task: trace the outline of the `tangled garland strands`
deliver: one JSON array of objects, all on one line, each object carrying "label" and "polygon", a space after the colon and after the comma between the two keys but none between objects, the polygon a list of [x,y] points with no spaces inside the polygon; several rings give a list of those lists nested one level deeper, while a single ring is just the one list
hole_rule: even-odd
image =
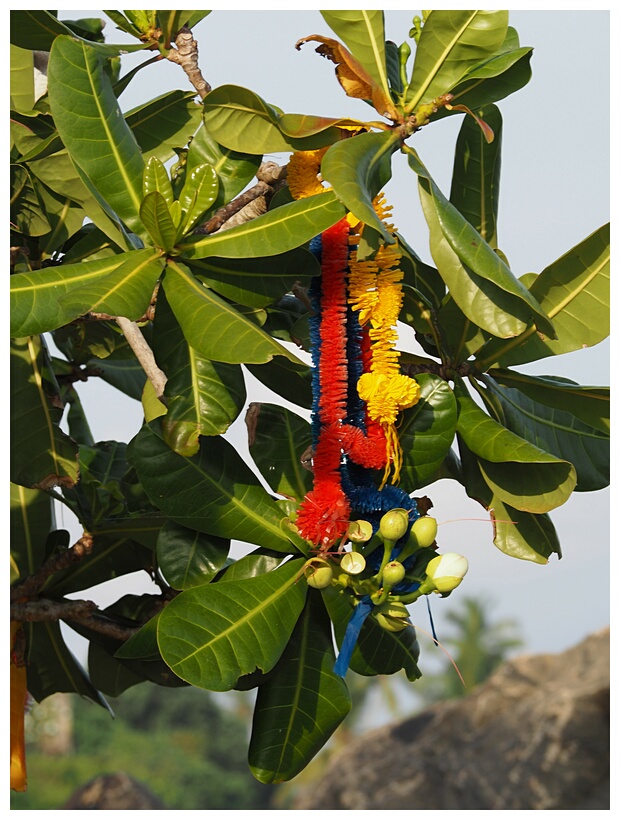
[{"label": "tangled garland strands", "polygon": [[[351,214],[320,236],[321,280],[313,282],[314,316],[310,319],[314,366],[313,389],[314,486],[299,508],[296,524],[302,536],[324,551],[346,536],[351,512],[371,513],[401,505],[408,496],[396,487],[385,484],[393,468],[395,484],[398,480],[402,458],[395,425],[399,411],[414,404],[420,395],[416,381],[399,373],[396,322],[402,305],[401,272],[398,268],[399,254],[395,247],[381,247],[372,263],[359,262],[350,247],[360,241],[352,228],[358,222]],[[324,150],[297,153],[291,158],[288,175],[289,188],[296,199],[326,191],[317,175]],[[377,491],[355,465],[367,469],[384,469],[383,481]],[[375,205],[381,217],[387,211],[380,197]]]}]

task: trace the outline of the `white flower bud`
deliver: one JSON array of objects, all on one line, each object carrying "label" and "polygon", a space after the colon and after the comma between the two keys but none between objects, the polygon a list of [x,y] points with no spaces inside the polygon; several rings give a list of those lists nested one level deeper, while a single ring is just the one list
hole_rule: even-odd
[{"label": "white flower bud", "polygon": [[427,578],[431,580],[436,590],[442,593],[450,592],[458,586],[468,571],[468,562],[466,558],[456,553],[449,552],[442,555],[438,555],[429,562],[426,568],[426,572]]}]

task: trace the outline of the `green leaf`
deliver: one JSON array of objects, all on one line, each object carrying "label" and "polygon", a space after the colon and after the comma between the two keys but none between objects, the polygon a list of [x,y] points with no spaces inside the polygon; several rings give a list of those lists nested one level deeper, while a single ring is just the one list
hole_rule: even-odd
[{"label": "green leaf", "polygon": [[429,374],[421,374],[415,377],[421,388],[420,401],[411,408],[403,412],[402,422],[399,426],[399,438],[403,453],[403,466],[401,472],[401,483],[410,492],[426,485],[439,468],[450,450],[456,432],[457,408],[455,396],[448,383],[439,377]]},{"label": "green leaf", "polygon": [[254,177],[261,163],[262,155],[242,153],[237,152],[218,144],[202,124],[191,141],[187,155],[186,173],[190,173],[197,166],[206,163],[212,165],[216,172],[220,183],[216,200],[213,204],[213,209],[217,209],[230,201],[239,194]]},{"label": "green leaf", "polygon": [[450,201],[492,248],[497,248],[497,219],[500,178],[502,132],[502,118],[499,109],[492,104],[475,112],[492,128],[494,135],[494,142],[488,143],[475,120],[467,115],[464,119],[457,140],[450,197]]},{"label": "green leaf", "polygon": [[[387,75],[385,45],[384,14],[383,10],[330,10],[320,12],[325,21],[337,35],[382,91],[386,101],[391,101],[390,88]],[[385,111],[377,111],[383,116]]]},{"label": "green leaf", "polygon": [[244,380],[240,366],[213,362],[203,357],[186,342],[182,332],[166,300],[165,293],[160,292],[154,324],[154,337],[153,348],[158,363],[168,377],[165,390],[168,410],[162,424],[165,441],[177,452],[183,455],[195,455],[199,448],[199,437],[218,435],[225,432],[242,410],[246,396]]},{"label": "green leaf", "polygon": [[61,34],[72,35],[71,30],[60,21],[51,12],[42,10],[11,10],[10,17],[10,42],[26,50],[34,50],[49,51],[56,36]]},{"label": "green leaf", "polygon": [[473,66],[494,55],[504,43],[508,26],[508,11],[433,10],[425,21],[417,46],[412,76],[406,94],[406,113],[414,112],[420,104],[428,103],[437,97],[451,90]]},{"label": "green leaf", "polygon": [[29,163],[29,168],[33,174],[55,192],[62,196],[67,196],[81,206],[85,212],[86,216],[94,222],[96,226],[120,248],[125,249],[135,248],[118,218],[113,212],[98,199],[91,187],[86,185],[80,172],[73,163],[67,151],[63,150],[49,157]]},{"label": "green leaf", "polygon": [[28,668],[28,691],[37,702],[57,692],[73,692],[86,697],[107,709],[107,703],[91,683],[88,676],[66,645],[61,633],[59,622],[44,622],[42,623],[30,623],[25,626],[27,645],[26,661]]},{"label": "green leaf", "polygon": [[536,513],[547,512],[564,503],[575,488],[576,480],[575,468],[569,462],[559,459],[511,432],[484,413],[469,396],[464,388],[455,383],[455,389],[459,410],[457,429],[467,446],[478,458],[479,467],[486,484],[501,501],[520,510]]},{"label": "green leaf", "polygon": [[208,257],[241,258],[265,257],[280,254],[299,247],[312,238],[338,222],[346,213],[343,206],[330,191],[285,205],[237,227],[208,236],[195,238],[189,238],[178,244],[182,254],[187,259],[200,259]]},{"label": "green leaf", "polygon": [[477,365],[483,369],[495,363],[503,367],[534,361],[547,357],[592,346],[608,337],[610,326],[610,285],[609,281],[610,261],[610,229],[607,223],[542,271],[530,287],[531,292],[554,323],[558,339],[543,338],[530,327],[516,338],[503,342],[492,340],[478,352]]},{"label": "green leaf", "polygon": [[[318,149],[341,139],[341,134],[333,124],[349,120],[310,120],[310,136],[297,137],[285,135],[280,125],[281,109],[267,103],[250,90],[235,85],[225,85],[212,90],[204,100],[204,123],[213,138],[219,143],[234,151],[263,154]],[[288,114],[285,123],[289,129],[297,132],[304,131],[307,118]]]},{"label": "green leaf", "polygon": [[277,783],[289,780],[298,775],[323,746],[351,709],[351,699],[344,680],[332,671],[335,660],[330,624],[319,594],[311,592],[287,647],[272,676],[260,686],[255,707],[249,751],[249,763],[254,776],[262,783]]},{"label": "green leaf", "polygon": [[493,369],[488,374],[497,383],[509,388],[515,388],[533,400],[549,407],[569,412],[581,421],[605,433],[610,433],[610,392],[608,387],[582,386],[568,379],[554,376],[533,376],[510,370]]},{"label": "green leaf", "polygon": [[144,174],[143,189],[144,198],[154,192],[159,192],[164,199],[169,209],[175,200],[171,182],[166,169],[162,161],[153,155],[146,163]]},{"label": "green leaf", "polygon": [[32,110],[34,105],[34,68],[32,51],[20,48],[10,43],[10,99],[11,109],[18,111],[28,112]]},{"label": "green leaf", "polygon": [[117,358],[112,356],[102,361],[98,359],[88,361],[87,366],[95,366],[100,373],[101,379],[130,397],[140,401],[146,379],[145,371],[136,359]]},{"label": "green leaf", "polygon": [[433,267],[424,263],[398,232],[396,235],[401,256],[400,265],[404,275],[403,282],[419,291],[431,306],[439,308],[444,297],[446,289],[443,281],[437,270]]},{"label": "green leaf", "polygon": [[198,454],[191,458],[176,454],[163,441],[160,421],[154,421],[139,432],[130,445],[130,462],[135,467],[144,490],[152,500],[169,517],[191,529],[226,538],[234,538],[282,552],[294,552],[294,548],[281,528],[282,513],[232,446],[221,437],[203,438]]},{"label": "green leaf", "polygon": [[592,491],[604,488],[609,485],[610,454],[609,450],[610,444],[608,435],[582,422],[574,416],[569,408],[561,409],[553,408],[534,400],[517,389],[501,387],[490,378],[485,378],[484,383],[501,406],[501,421],[506,428],[548,452],[573,464],[577,473],[576,491]]},{"label": "green leaf", "polygon": [[442,194],[413,150],[407,149],[409,165],[419,176],[419,190],[424,212],[431,234],[431,253],[439,271],[451,294],[461,310],[473,323],[492,334],[503,338],[515,336],[524,331],[527,325],[533,319],[539,329],[550,335],[554,332],[550,320],[534,297],[512,273],[500,257]]},{"label": "green leaf", "polygon": [[282,553],[262,548],[259,548],[235,561],[225,568],[223,578],[228,581],[235,581],[258,576],[268,573],[280,566],[287,556]]},{"label": "green leaf", "polygon": [[298,248],[286,253],[264,258],[236,260],[212,258],[207,261],[193,260],[190,265],[192,272],[219,294],[232,301],[253,307],[264,307],[273,303],[290,291],[296,283],[307,283],[311,278],[321,274],[320,265],[315,256],[304,248]]},{"label": "green leaf", "polygon": [[[154,288],[161,274],[164,262],[158,250],[149,248],[142,251],[131,252],[114,257],[122,262],[112,272],[96,277],[89,277],[88,283],[81,283],[80,288],[71,287],[63,294],[58,297],[61,308],[71,314],[72,318],[91,312],[105,313],[111,316],[122,316],[132,320],[137,320],[145,314],[150,303]],[[77,283],[72,279],[72,285]]]},{"label": "green leaf", "polygon": [[282,355],[294,361],[298,361],[296,357],[254,323],[196,279],[186,266],[169,261],[163,288],[188,343],[201,357],[216,361],[234,364],[248,362],[259,363],[269,361],[275,355]]},{"label": "green leaf", "polygon": [[159,567],[169,585],[176,589],[183,590],[209,582],[225,564],[228,554],[230,544],[228,540],[191,530],[171,520],[162,527],[157,542],[157,557]]},{"label": "green leaf", "polygon": [[103,197],[130,229],[139,234],[141,229],[139,214],[141,200],[144,164],[139,147],[121,112],[109,79],[104,70],[102,59],[95,50],[84,42],[63,36],[56,39],[51,50],[49,66],[49,89],[50,105],[58,131],[72,158]]},{"label": "green leaf", "polygon": [[140,206],[140,218],[155,246],[166,252],[173,251],[177,234],[177,227],[172,217],[164,196],[158,191],[152,191],[145,196]]},{"label": "green leaf", "polygon": [[[415,631],[411,626],[398,633],[385,631],[371,615],[363,624],[349,667],[353,672],[365,676],[369,676],[393,674],[403,669],[409,681],[414,681],[422,676],[417,664],[419,649]],[[332,586],[321,591],[325,605],[332,621],[337,644],[341,647],[348,622],[353,611],[353,607],[345,595]]]},{"label": "green leaf", "polygon": [[123,663],[117,660],[107,651],[103,647],[91,640],[88,646],[88,664],[89,674],[93,683],[101,692],[110,697],[117,697],[129,688],[144,681],[145,677],[132,671]]},{"label": "green leaf", "polygon": [[286,646],[305,602],[307,586],[300,574],[304,559],[290,561],[268,574],[240,581],[223,581],[187,590],[172,600],[161,613],[158,625],[158,642],[164,660],[178,676],[196,686],[215,691],[226,691],[234,687],[240,677],[259,669],[266,673],[275,666]]},{"label": "green leaf", "polygon": [[388,244],[392,244],[394,239],[376,213],[372,204],[373,199],[391,178],[391,156],[400,146],[400,138],[396,132],[383,132],[364,133],[333,145],[324,156],[321,165],[321,175],[333,188],[336,195],[342,202],[357,218],[378,231]]},{"label": "green leaf", "polygon": [[300,501],[312,487],[312,474],[302,466],[302,457],[311,444],[312,436],[309,423],[290,411],[272,404],[254,402],[250,404],[246,417],[246,423],[248,430],[250,453],[262,475],[273,490],[280,495]]},{"label": "green leaf", "polygon": [[494,529],[494,543],[501,551],[510,556],[540,564],[547,564],[549,556],[555,553],[561,557],[560,543],[554,526],[547,514],[534,514],[518,510],[502,503],[497,497],[492,497],[490,511]]},{"label": "green leaf", "polygon": [[47,489],[57,486],[71,488],[78,479],[77,444],[58,427],[63,411],[58,388],[44,343],[36,336],[12,340],[10,361],[12,390],[11,395],[11,420],[12,424],[10,477],[13,482],[30,488]]},{"label": "green leaf", "polygon": [[50,256],[60,248],[64,248],[66,242],[81,229],[84,221],[85,214],[81,207],[75,204],[70,198],[59,196],[37,180],[36,185],[47,218],[51,229],[50,233],[41,239],[41,248],[43,256]]},{"label": "green leaf", "polygon": [[309,409],[312,403],[311,369],[304,365],[298,365],[282,358],[274,358],[269,362],[258,366],[249,364],[247,368],[254,377],[283,398],[299,406]]},{"label": "green leaf", "polygon": [[43,208],[39,195],[32,178],[27,168],[17,165],[10,165],[11,185],[10,215],[12,228],[22,234],[32,237],[44,236],[50,232],[51,226]]},{"label": "green leaf", "polygon": [[52,500],[46,493],[11,483],[10,490],[10,545],[11,563],[18,571],[18,577],[23,580],[26,576],[33,573],[39,568],[46,556],[45,544],[53,525],[52,512]]},{"label": "green leaf", "polygon": [[154,156],[165,163],[175,155],[175,149],[187,145],[201,122],[202,106],[195,102],[196,93],[175,90],[150,100],[126,113],[125,117],[127,124],[133,133],[145,160]]},{"label": "green leaf", "polygon": [[211,164],[202,164],[195,167],[186,174],[184,186],[180,194],[179,199],[182,211],[185,215],[182,223],[184,232],[190,231],[216,200],[219,186],[217,173]]},{"label": "green leaf", "polygon": [[210,13],[210,11],[199,11],[201,12],[169,10],[163,11],[159,10],[157,13],[157,19],[161,32],[161,37],[165,47],[169,47],[172,37],[186,24],[190,29]]}]

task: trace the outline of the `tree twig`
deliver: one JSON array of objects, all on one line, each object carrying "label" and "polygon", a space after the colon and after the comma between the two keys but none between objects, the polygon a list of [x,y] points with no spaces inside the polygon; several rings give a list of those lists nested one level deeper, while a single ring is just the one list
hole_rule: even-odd
[{"label": "tree twig", "polygon": [[93,544],[93,536],[85,533],[73,546],[62,552],[52,556],[44,562],[37,572],[28,576],[18,585],[11,590],[10,598],[11,602],[29,600],[37,596],[50,576],[78,562],[91,553]]},{"label": "tree twig", "polygon": [[165,374],[158,366],[155,360],[154,354],[144,338],[137,324],[124,317],[117,316],[116,321],[145,372],[155,389],[157,397],[165,403],[163,396],[167,378]]},{"label": "tree twig", "polygon": [[211,90],[211,86],[204,79],[198,65],[198,44],[193,38],[191,31],[186,25],[177,32],[175,43],[176,48],[171,48],[167,55],[167,59],[181,66],[199,95],[203,100]]},{"label": "tree twig", "polygon": [[20,602],[12,603],[10,609],[10,617],[12,621],[25,622],[40,622],[77,619],[78,618],[86,618],[98,609],[94,602],[81,600],[73,601],[55,601],[48,599],[40,599],[35,601]]}]

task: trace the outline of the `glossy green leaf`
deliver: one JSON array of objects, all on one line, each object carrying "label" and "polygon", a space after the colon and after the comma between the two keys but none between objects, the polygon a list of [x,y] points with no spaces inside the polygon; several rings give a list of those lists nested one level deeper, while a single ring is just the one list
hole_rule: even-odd
[{"label": "glossy green leaf", "polygon": [[10,360],[11,378],[11,419],[12,429],[10,459],[10,478],[14,483],[33,488],[49,489],[58,485],[70,489],[78,479],[77,444],[59,428],[59,424],[63,411],[58,389],[46,349],[40,337],[35,336],[12,340]]},{"label": "glossy green leaf", "polygon": [[186,173],[185,183],[179,197],[180,206],[185,215],[183,219],[183,231],[189,231],[196,225],[200,218],[211,206],[216,200],[219,186],[218,177],[216,172],[211,164],[202,164],[193,168],[190,172]]},{"label": "glossy green leaf", "polygon": [[423,296],[432,306],[439,308],[446,290],[443,280],[435,268],[424,263],[401,235],[396,233],[401,259],[400,265],[404,275],[403,280],[406,285],[410,285],[420,292]]},{"label": "glossy green leaf", "polygon": [[216,691],[226,691],[234,687],[240,677],[257,669],[267,672],[275,666],[286,646],[305,603],[307,586],[300,574],[304,559],[290,561],[268,574],[239,581],[223,581],[187,590],[172,600],[161,613],[158,625],[158,642],[163,658],[175,674],[193,685]]},{"label": "glossy green leaf", "polygon": [[174,90],[153,99],[125,113],[126,122],[136,139],[145,160],[154,155],[164,163],[175,156],[175,148],[186,146],[201,122],[202,106],[195,102],[196,93]]},{"label": "glossy green leaf", "polygon": [[10,97],[11,109],[27,112],[31,111],[34,105],[34,76],[33,55],[31,51],[16,46],[10,43]]},{"label": "glossy green leaf", "polygon": [[425,21],[417,46],[412,75],[406,94],[406,112],[415,111],[420,104],[427,103],[452,89],[472,67],[495,54],[505,41],[508,25],[508,11],[433,10]]},{"label": "glossy green leaf", "polygon": [[419,191],[431,238],[431,253],[439,271],[455,301],[468,319],[491,334],[503,338],[515,336],[524,331],[533,318],[540,329],[549,334],[553,334],[553,326],[536,299],[515,277],[500,257],[442,194],[415,153],[410,148],[407,153],[410,166],[419,176]]},{"label": "glossy green leaf", "polygon": [[42,10],[11,10],[10,17],[10,41],[23,49],[49,51],[56,36],[61,34],[72,35],[71,30],[60,21],[51,12]]},{"label": "glossy green leaf", "polygon": [[258,363],[268,361],[275,355],[282,355],[296,362],[296,357],[249,319],[196,279],[186,266],[170,261],[164,281],[164,291],[188,343],[203,358],[234,364],[248,362]]},{"label": "glossy green leaf", "polygon": [[387,73],[385,47],[384,14],[382,10],[331,10],[320,12],[325,21],[341,40],[381,90],[384,98],[389,107],[384,110],[377,109],[379,114],[385,115],[387,111],[394,113]]},{"label": "glossy green leaf", "polygon": [[29,163],[29,168],[32,173],[54,191],[60,195],[68,197],[81,206],[90,220],[112,241],[121,249],[133,249],[134,247],[126,233],[117,216],[104,206],[91,189],[85,183],[81,175],[72,162],[67,151],[63,150],[51,156]]},{"label": "glossy green leaf", "polygon": [[171,182],[166,169],[162,161],[153,155],[147,162],[145,167],[143,185],[143,195],[145,197],[154,192],[159,192],[164,199],[169,209],[175,200]]},{"label": "glossy green leaf", "polygon": [[277,568],[286,559],[287,555],[270,550],[259,548],[235,561],[225,568],[223,578],[229,581],[235,581],[258,576],[263,575]]},{"label": "glossy green leaf", "polygon": [[[499,54],[469,70],[465,76],[450,92],[453,96],[452,105],[463,105],[473,110],[502,100],[525,86],[530,80],[532,73],[530,63],[534,49],[529,47],[517,48]],[[442,108],[432,117],[437,120],[452,113],[447,108]]]},{"label": "glossy green leaf", "polygon": [[160,421],[154,421],[139,432],[130,445],[130,461],[135,468],[144,490],[165,515],[191,529],[226,538],[234,538],[283,552],[293,552],[294,548],[280,526],[282,513],[232,446],[220,437],[203,439],[198,454],[191,458],[179,455],[170,449],[163,440]]},{"label": "glossy green leaf", "polygon": [[227,539],[220,538],[191,530],[175,522],[171,521],[166,523],[160,532],[157,543],[157,557],[159,567],[169,585],[178,590],[183,590],[209,582],[225,564],[228,554],[230,543]]},{"label": "glossy green leaf", "polygon": [[286,253],[264,258],[235,260],[213,258],[206,260],[192,260],[190,266],[193,273],[198,276],[212,289],[229,300],[253,307],[263,307],[272,304],[291,290],[296,283],[307,284],[312,277],[320,275],[321,269],[316,257],[304,248],[298,248]]},{"label": "glossy green leaf", "polygon": [[507,388],[515,388],[533,400],[552,408],[569,412],[583,422],[605,433],[610,433],[610,391],[609,387],[582,386],[568,379],[554,376],[533,376],[511,370],[494,369],[488,372],[495,382]]},{"label": "glossy green leaf", "polygon": [[163,42],[166,47],[170,46],[171,38],[186,24],[190,29],[210,13],[210,11],[202,11],[198,12],[190,11],[166,10],[167,11],[158,10],[157,15],[157,19],[161,32]]},{"label": "glossy green leaf", "polygon": [[246,415],[250,453],[261,473],[271,488],[278,494],[301,501],[305,495],[312,487],[312,473],[302,466],[302,458],[312,443],[311,427],[307,421],[285,409],[272,404],[256,403],[251,404]]},{"label": "glossy green leaf", "polygon": [[530,327],[516,338],[506,341],[491,340],[478,354],[477,364],[484,369],[497,362],[503,367],[529,362],[594,345],[608,337],[610,328],[610,284],[609,280],[610,264],[610,229],[607,223],[542,271],[530,287],[531,292],[554,323],[558,339],[543,338]]},{"label": "glossy green leaf", "polygon": [[491,418],[469,397],[464,388],[454,384],[459,410],[457,429],[466,444],[477,457],[482,474],[487,485],[501,501],[520,510],[535,513],[547,512],[564,503],[575,488],[576,474],[573,465],[552,455],[513,433]]},{"label": "glossy green leaf", "polygon": [[43,237],[41,241],[41,248],[44,258],[49,257],[60,248],[65,246],[65,243],[79,231],[83,225],[85,214],[81,207],[67,197],[59,196],[37,180],[36,185],[40,199],[51,229],[49,234]]},{"label": "glossy green leaf", "polygon": [[136,359],[117,358],[113,356],[103,360],[91,360],[88,364],[94,366],[99,370],[101,379],[130,397],[139,401],[141,397],[146,377],[144,370]]},{"label": "glossy green leaf", "polygon": [[485,378],[485,385],[499,403],[501,410],[501,422],[506,428],[550,453],[573,464],[577,473],[576,491],[594,491],[608,486],[610,465],[610,443],[608,435],[580,421],[571,411],[569,407],[562,409],[553,408],[534,400],[517,389],[498,386],[491,378]]},{"label": "glossy green leaf", "polygon": [[323,746],[351,709],[351,699],[344,680],[332,671],[335,660],[330,623],[319,594],[311,591],[287,647],[272,676],[259,687],[254,713],[249,752],[249,763],[254,776],[262,783],[277,783],[289,780],[298,775]]},{"label": "glossy green leaf", "polygon": [[534,514],[518,510],[502,503],[498,498],[494,497],[491,502],[490,511],[494,529],[494,544],[503,552],[512,557],[530,561],[541,564],[547,564],[550,556],[555,553],[561,557],[561,553],[559,541],[554,525],[547,514]]},{"label": "glossy green leaf", "polygon": [[140,234],[139,210],[142,197],[142,184],[144,165],[140,149],[120,110],[109,79],[104,70],[102,59],[89,45],[64,36],[56,39],[52,47],[49,65],[49,95],[51,108],[58,131],[71,156],[104,198],[132,230]]},{"label": "glossy green leaf", "polygon": [[421,374],[415,377],[421,388],[420,399],[416,405],[403,412],[402,422],[399,426],[399,438],[403,453],[403,467],[401,471],[401,484],[410,492],[426,485],[441,465],[450,449],[455,436],[457,419],[457,408],[455,396],[448,383],[439,377],[431,374]]},{"label": "glossy green leaf", "polygon": [[11,483],[10,490],[10,550],[12,566],[17,569],[19,578],[24,578],[38,569],[45,558],[45,543],[53,525],[52,510],[52,500],[46,493]]},{"label": "glossy green leaf", "polygon": [[158,364],[168,376],[165,391],[167,402],[167,412],[162,421],[164,437],[169,446],[182,455],[195,455],[198,450],[200,436],[212,436],[224,433],[242,410],[246,396],[244,380],[240,366],[213,362],[203,357],[187,343],[163,292],[159,294],[154,326],[154,337],[153,348]]},{"label": "glossy green leaf", "polygon": [[190,144],[186,164],[186,174],[190,172],[199,165],[207,163],[213,166],[218,176],[219,184],[217,197],[213,205],[213,209],[217,209],[230,201],[239,194],[254,177],[261,163],[262,155],[236,152],[217,143],[203,124],[196,133]]},{"label": "glossy green leaf", "polygon": [[35,183],[26,167],[18,165],[10,165],[11,187],[10,214],[11,225],[14,230],[27,236],[33,237],[44,236],[50,232],[51,226],[43,208]]},{"label": "glossy green leaf", "polygon": [[[417,664],[419,648],[414,628],[409,627],[399,633],[389,632],[383,629],[371,615],[364,622],[349,667],[353,672],[365,676],[373,676],[381,674],[393,674],[403,669],[409,681],[415,681],[422,676]],[[354,609],[345,595],[332,586],[321,591],[325,605],[332,621],[337,644],[341,646],[349,619]]]},{"label": "glossy green leaf", "polygon": [[187,239],[179,244],[182,256],[188,259],[200,259],[209,257],[240,258],[265,257],[280,254],[298,247],[336,223],[345,216],[345,208],[330,191],[290,203],[267,213],[251,221],[225,231],[221,231],[209,236]]},{"label": "glossy green leaf", "polygon": [[450,201],[492,248],[497,248],[497,219],[500,178],[502,132],[502,119],[499,109],[492,104],[482,109],[475,111],[492,129],[494,134],[494,142],[488,143],[478,125],[472,117],[465,116],[457,139],[450,197]]},{"label": "glossy green leaf", "polygon": [[146,678],[129,669],[126,665],[112,657],[112,655],[101,646],[93,641],[90,641],[88,647],[88,664],[89,674],[94,685],[104,694],[110,697],[118,697],[130,687],[143,682]]},{"label": "glossy green leaf", "polygon": [[140,218],[150,237],[155,246],[163,251],[170,252],[174,247],[177,234],[177,226],[173,220],[165,198],[159,191],[155,190],[145,196],[140,206]]},{"label": "glossy green leaf", "polygon": [[308,366],[295,364],[280,357],[273,359],[269,362],[261,365],[246,365],[250,373],[267,387],[288,401],[299,406],[309,409],[312,403],[311,370]]},{"label": "glossy green leaf", "polygon": [[123,262],[111,272],[95,278],[90,278],[78,288],[72,287],[58,297],[62,309],[66,309],[74,317],[90,312],[104,313],[113,316],[122,316],[135,321],[146,313],[156,284],[162,272],[163,260],[158,250],[146,249],[119,255],[116,259]]},{"label": "glossy green leaf", "polygon": [[86,697],[104,707],[108,708],[104,699],[92,684],[87,674],[75,658],[65,643],[58,622],[45,622],[41,623],[29,623],[25,627],[27,646],[26,661],[28,669],[28,691],[37,702],[57,692],[67,692],[76,693]]},{"label": "glossy green leaf", "polygon": [[[321,130],[302,137],[287,136],[280,127],[281,109],[267,103],[250,90],[235,85],[223,85],[211,91],[204,100],[204,122],[212,137],[219,143],[234,151],[261,154],[302,150],[312,150],[329,145],[342,137],[340,133],[333,124],[342,120],[325,120]],[[298,120],[290,119],[294,115],[289,115],[289,129],[300,131],[305,118]],[[312,121],[312,130],[319,125]]]},{"label": "glossy green leaf", "polygon": [[387,132],[364,133],[333,145],[324,156],[321,165],[321,175],[333,188],[336,195],[348,209],[359,219],[380,233],[386,243],[392,244],[394,239],[375,212],[372,201],[391,178],[391,156],[400,146],[400,138],[396,132]]}]

